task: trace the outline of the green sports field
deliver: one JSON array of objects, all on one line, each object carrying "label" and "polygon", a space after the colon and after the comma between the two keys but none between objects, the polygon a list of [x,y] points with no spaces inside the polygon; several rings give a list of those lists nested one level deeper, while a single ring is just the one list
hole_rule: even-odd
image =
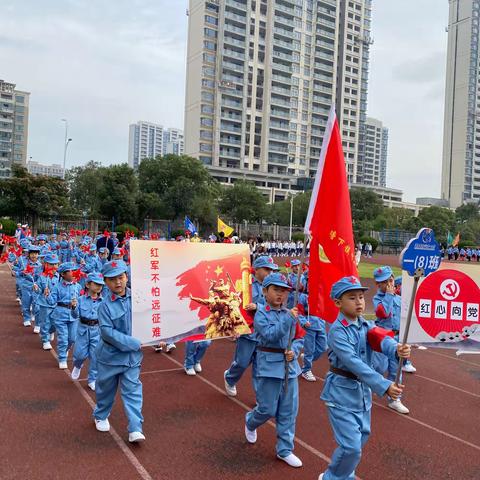
[{"label": "green sports field", "polygon": [[[383,265],[380,264],[360,262],[358,269],[360,278],[373,278],[373,271],[377,268]],[[398,267],[391,267],[393,271],[395,276],[401,275],[401,269]]]}]

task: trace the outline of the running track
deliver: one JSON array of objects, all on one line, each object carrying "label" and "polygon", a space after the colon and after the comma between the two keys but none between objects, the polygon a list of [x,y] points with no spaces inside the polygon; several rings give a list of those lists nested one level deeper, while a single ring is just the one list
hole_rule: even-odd
[{"label": "running track", "polygon": [[[243,435],[244,413],[255,404],[248,376],[239,383],[239,396],[231,400],[223,392],[223,372],[231,360],[234,343],[225,340],[214,342],[203,362],[204,374],[188,378],[181,368],[183,349],[181,345],[172,355],[158,354],[146,348],[142,373],[146,443],[131,447],[126,440],[126,421],[121,407],[116,405],[110,419],[113,429],[109,434],[95,431],[91,415],[94,399],[84,380],[73,382],[65,372],[58,370],[53,353],[41,351],[38,335],[21,325],[19,308],[14,299],[14,284],[4,264],[0,269],[0,380],[0,420],[2,435],[0,446],[0,479],[116,479],[120,480],[147,479],[215,480],[246,479],[316,479],[325,468],[334,446],[324,404],[318,399],[327,367],[325,358],[316,364],[314,372],[320,379],[315,384],[300,380],[300,411],[297,420],[296,454],[304,461],[304,468],[294,470],[274,458],[275,431],[271,424],[259,429],[257,445],[247,445]],[[376,398],[373,410],[372,434],[357,474],[362,480],[480,479],[480,358],[476,356],[455,357],[451,351],[430,349],[426,351],[415,350],[413,359],[419,374],[408,376],[405,402],[412,412],[409,416],[402,416],[386,409],[385,400]]]}]

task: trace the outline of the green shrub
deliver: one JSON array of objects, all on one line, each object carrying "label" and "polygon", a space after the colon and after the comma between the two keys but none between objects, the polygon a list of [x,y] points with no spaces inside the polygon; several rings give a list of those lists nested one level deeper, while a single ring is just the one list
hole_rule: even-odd
[{"label": "green shrub", "polygon": [[3,226],[2,233],[7,234],[5,235],[13,236],[15,233],[16,228],[16,224],[13,220],[6,218],[1,218],[0,220],[0,224],[4,225]]},{"label": "green shrub", "polygon": [[378,246],[379,242],[375,238],[367,236],[363,236],[360,238],[360,242],[364,245],[369,242],[372,246],[372,251],[375,252]]},{"label": "green shrub", "polygon": [[292,233],[292,239],[294,242],[303,241],[304,241],[305,236],[303,232],[297,232],[299,231]]}]

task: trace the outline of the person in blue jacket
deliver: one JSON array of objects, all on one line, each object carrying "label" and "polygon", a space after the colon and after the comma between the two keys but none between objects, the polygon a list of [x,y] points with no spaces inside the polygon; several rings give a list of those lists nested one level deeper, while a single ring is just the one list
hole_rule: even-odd
[{"label": "person in blue jacket", "polygon": [[[242,335],[237,338],[234,358],[228,370],[224,371],[224,384],[227,395],[236,397],[237,393],[236,385],[250,364],[252,364],[252,380],[255,389],[255,362],[256,340],[255,331],[251,334]],[[265,278],[274,271],[278,270],[278,266],[274,262],[272,257],[268,256],[260,256],[253,263],[254,274],[252,282],[252,302],[245,307],[245,310],[254,314],[258,307],[264,303],[262,284]]]},{"label": "person in blue jacket", "polygon": [[189,341],[185,342],[185,352],[184,369],[186,374],[190,376],[196,375],[198,373],[202,372],[201,361],[205,355],[206,351],[211,344],[211,340],[204,340],[206,341],[197,342]]},{"label": "person in blue jacket", "polygon": [[366,321],[362,316],[365,309],[364,291],[368,289],[362,286],[358,278],[352,276],[342,278],[333,284],[330,296],[340,311],[338,317],[329,330],[328,338],[330,370],[327,375],[321,397],[327,406],[329,418],[337,446],[327,470],[319,476],[319,480],[350,480],[355,478],[355,470],[360,461],[362,450],[370,435],[371,425],[372,391],[381,396],[387,394],[394,399],[399,398],[404,387],[396,384],[385,378],[373,368],[373,351],[380,351],[391,358],[401,357],[408,358],[411,350],[409,345],[400,345],[391,336],[392,332],[376,326],[374,322]]},{"label": "person in blue jacket", "polygon": [[50,292],[55,288],[59,281],[58,267],[59,263],[58,256],[54,253],[49,253],[44,258],[44,270],[39,277],[37,284],[39,288],[37,303],[39,308],[38,313],[41,343],[44,350],[52,350],[51,342],[54,338],[55,326],[51,316],[55,307],[49,301]]},{"label": "person in blue jacket", "polygon": [[[393,272],[390,266],[382,266],[375,269],[373,273],[377,288],[377,292],[373,298],[373,304],[376,317],[375,324],[383,328],[393,331],[395,340],[399,340],[400,321],[401,313],[401,296],[395,293],[395,280]],[[388,358],[380,353],[375,353],[375,359],[377,370],[381,373],[387,372],[387,378],[393,382],[395,379],[399,363],[397,359]],[[389,399],[388,403],[388,407],[402,414],[409,414],[408,408],[403,404],[400,398],[396,400]],[[403,371],[409,373],[413,373],[417,370],[409,360],[403,366]]]},{"label": "person in blue jacket", "polygon": [[[27,259],[23,264],[22,270],[19,270],[21,295],[21,302],[23,321],[23,325],[27,327],[31,326],[31,322],[38,313],[38,308],[36,304],[39,289],[37,285],[37,281],[42,269],[42,265],[38,258],[39,258],[40,248],[35,245],[30,245],[28,248],[28,254]],[[35,333],[40,333],[36,331]]]},{"label": "person in blue jacket", "polygon": [[100,333],[98,317],[98,310],[102,300],[102,289],[105,284],[102,275],[97,273],[90,273],[86,279],[86,292],[80,296],[78,303],[78,308],[73,311],[74,317],[78,318],[79,322],[77,326],[75,344],[73,355],[73,369],[71,373],[71,378],[77,381],[80,376],[81,369],[86,359],[89,359],[89,365],[87,383],[90,389],[95,391],[95,385],[97,374],[96,350],[98,346],[100,338]]},{"label": "person in blue jacket", "polygon": [[[246,414],[245,435],[248,442],[254,444],[257,440],[257,429],[271,418],[275,418],[276,422],[277,441],[276,448],[277,457],[293,467],[301,467],[303,462],[293,453],[296,417],[298,412],[298,377],[301,371],[297,361],[298,356],[303,345],[303,339],[295,343],[289,341],[294,337],[298,314],[297,307],[289,310],[285,307],[291,288],[286,277],[279,273],[272,273],[263,280],[263,289],[265,304],[259,306],[255,314],[254,325],[258,343],[257,347],[256,366],[257,372],[256,405],[254,409]],[[286,386],[285,379],[288,368],[288,386]]]},{"label": "person in blue jacket", "polygon": [[15,275],[16,285],[16,299],[21,305],[21,289],[22,277],[21,273],[25,267],[25,265],[28,259],[28,248],[30,245],[27,239],[22,239],[20,242],[20,247],[22,252],[12,263],[12,275]]},{"label": "person in blue jacket", "polygon": [[120,392],[128,422],[129,441],[133,443],[145,440],[142,426],[143,422],[142,409],[143,396],[142,391],[142,384],[139,378],[143,354],[141,350],[141,342],[132,336],[132,301],[130,291],[127,287],[126,263],[118,260],[106,263],[102,270],[105,283],[110,292],[106,293],[98,311],[101,338],[98,346],[97,353],[96,407],[93,414],[97,430],[104,432],[110,429],[108,418],[112,409],[118,386],[120,386]]},{"label": "person in blue jacket", "polygon": [[71,262],[65,262],[60,265],[58,269],[60,280],[52,290],[48,299],[49,304],[55,307],[50,317],[54,322],[57,335],[57,349],[58,365],[60,369],[68,369],[67,358],[68,352],[74,343],[76,334],[76,321],[74,311],[78,306],[78,299],[80,295],[80,285],[74,282],[73,271],[79,267]]}]

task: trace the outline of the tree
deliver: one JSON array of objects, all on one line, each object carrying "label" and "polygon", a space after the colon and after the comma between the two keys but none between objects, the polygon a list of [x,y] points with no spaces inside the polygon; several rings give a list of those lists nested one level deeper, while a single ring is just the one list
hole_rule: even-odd
[{"label": "tree", "polygon": [[35,230],[36,223],[39,216],[44,215],[55,215],[61,212],[66,214],[69,209],[68,193],[66,184],[64,180],[59,178],[43,176],[33,176],[22,166],[14,165],[12,169],[12,177],[6,179],[0,180],[0,215],[7,215],[17,217],[29,217],[32,230]]},{"label": "tree", "polygon": [[385,207],[380,196],[374,192],[364,188],[354,188],[350,190],[350,199],[352,214],[352,218],[354,222],[361,221],[372,221],[384,212]]},{"label": "tree", "polygon": [[471,221],[480,220],[479,208],[477,205],[469,203],[464,205],[459,206],[455,211],[455,217],[458,223],[462,223]]},{"label": "tree", "polygon": [[446,238],[448,232],[455,230],[455,213],[447,208],[435,206],[431,206],[419,211],[418,220],[420,227],[428,227],[434,230],[437,240],[441,242],[442,240]]},{"label": "tree", "polygon": [[197,159],[184,155],[167,155],[151,159],[145,159],[140,163],[138,172],[140,189],[142,193],[152,193],[157,195],[161,203],[163,215],[170,220],[181,218],[187,215],[202,222],[208,223],[211,221],[212,209],[215,202],[219,195],[219,186],[202,163]]},{"label": "tree", "polygon": [[236,223],[240,223],[244,221],[254,222],[262,220],[266,211],[266,199],[257,188],[253,182],[237,180],[232,187],[227,186],[223,188],[219,203],[219,209],[222,214],[226,215]]},{"label": "tree", "polygon": [[87,212],[87,215],[94,217],[98,216],[102,216],[102,212],[100,211],[99,196],[98,196],[102,186],[104,174],[104,169],[99,162],[90,161],[86,165],[75,167],[69,170],[66,175],[66,179],[69,189],[69,193],[70,203],[73,208],[80,212]]},{"label": "tree", "polygon": [[[274,204],[267,206],[267,210],[264,218],[271,223],[276,223],[280,225],[286,226],[290,225],[290,215],[292,206],[291,203],[291,197],[287,197],[285,201],[275,202]],[[311,191],[299,193],[293,197],[292,224],[296,226],[304,226],[309,206],[311,195]]]}]

